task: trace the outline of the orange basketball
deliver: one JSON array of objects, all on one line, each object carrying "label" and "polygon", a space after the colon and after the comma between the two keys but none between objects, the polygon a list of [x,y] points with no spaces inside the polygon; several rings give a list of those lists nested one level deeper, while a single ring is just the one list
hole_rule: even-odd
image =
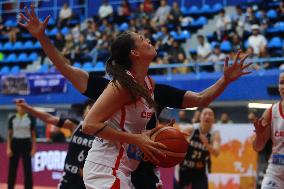
[{"label": "orange basketball", "polygon": [[167,146],[167,150],[163,151],[166,155],[166,157],[158,157],[159,161],[160,161],[158,165],[158,166],[167,168],[168,167],[172,167],[184,160],[188,147],[188,143],[185,138],[183,134],[177,129],[172,127],[166,126],[167,127],[162,127],[155,132],[151,137],[151,141],[152,140],[156,142],[159,142]]}]

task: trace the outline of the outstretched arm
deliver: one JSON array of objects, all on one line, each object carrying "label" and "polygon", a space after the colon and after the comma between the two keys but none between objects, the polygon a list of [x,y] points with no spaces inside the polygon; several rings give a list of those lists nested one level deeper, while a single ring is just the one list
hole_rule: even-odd
[{"label": "outstretched arm", "polygon": [[49,58],[60,73],[71,82],[76,89],[82,93],[86,91],[88,78],[89,76],[88,72],[82,70],[71,66],[70,61],[61,54],[56,47],[52,44],[50,40],[45,34],[45,32],[50,16],[46,17],[44,21],[42,23],[36,15],[34,9],[34,5],[31,5],[30,10],[30,12],[27,7],[25,7],[26,17],[24,14],[20,13],[20,18],[27,23],[24,24],[19,22],[18,24],[23,27],[27,29],[31,34],[34,37],[41,43],[42,48],[45,53]]},{"label": "outstretched arm", "polygon": [[221,142],[221,137],[219,132],[217,131],[213,133],[212,138],[212,144],[210,144],[208,140],[205,135],[200,135],[200,139],[205,146],[208,150],[210,153],[211,154],[216,157],[220,154]]},{"label": "outstretched arm", "polygon": [[266,109],[261,118],[257,119],[254,123],[255,131],[255,137],[253,143],[253,149],[258,152],[262,150],[266,144],[270,137],[271,133],[271,115],[272,107],[268,109]]},{"label": "outstretched arm", "polygon": [[243,71],[251,65],[251,63],[247,64],[244,64],[244,62],[248,56],[248,54],[243,57],[240,61],[238,60],[241,53],[241,51],[239,51],[233,64],[229,66],[228,64],[229,58],[227,57],[224,64],[224,75],[214,84],[200,93],[196,93],[191,91],[187,91],[184,96],[182,106],[182,108],[199,107],[206,107],[222,93],[229,84],[237,79],[242,76],[250,73],[252,72],[249,72]]},{"label": "outstretched arm", "polygon": [[[25,102],[25,100],[21,99],[16,99],[15,101],[16,105],[22,107],[24,110],[25,111],[35,117],[38,118],[43,121],[47,123],[58,126],[60,119],[59,117],[55,116],[52,115],[46,112],[43,112],[36,109],[32,107]],[[66,128],[72,130],[77,126],[71,121],[67,119],[67,120],[64,121],[64,123],[61,123],[60,127]]]}]

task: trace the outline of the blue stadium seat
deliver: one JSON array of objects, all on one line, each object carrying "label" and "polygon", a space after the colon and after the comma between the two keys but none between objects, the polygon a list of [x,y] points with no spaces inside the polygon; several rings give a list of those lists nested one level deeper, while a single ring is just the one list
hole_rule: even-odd
[{"label": "blue stadium seat", "polygon": [[60,31],[56,28],[58,27],[54,27],[51,31],[48,32],[48,35],[50,36],[54,36]]},{"label": "blue stadium seat", "polygon": [[104,62],[100,61],[96,63],[95,68],[100,68],[98,69],[105,68],[105,66]]},{"label": "blue stadium seat", "polygon": [[92,68],[94,68],[92,63],[88,62],[85,62],[83,65],[82,69],[86,71],[90,71],[94,69]]},{"label": "blue stadium seat", "polygon": [[179,35],[178,34],[176,31],[171,31],[170,34],[174,39],[177,39]]},{"label": "blue stadium seat", "polygon": [[36,41],[33,46],[34,49],[40,49],[41,47],[41,45],[39,41]]},{"label": "blue stadium seat", "polygon": [[232,49],[231,43],[228,41],[223,41],[220,46],[221,51],[226,52],[230,52]]},{"label": "blue stadium seat", "polygon": [[29,40],[25,42],[23,46],[25,50],[26,49],[33,49],[33,42],[30,40]]},{"label": "blue stadium seat", "polygon": [[13,27],[17,26],[17,22],[16,21],[8,20],[3,24],[8,27]]},{"label": "blue stadium seat", "polygon": [[5,60],[4,58],[4,61],[9,63],[12,62],[16,62],[17,61],[17,57],[15,53],[11,53],[13,54],[9,54]]},{"label": "blue stadium seat", "polygon": [[14,45],[14,47],[12,47],[16,50],[20,50],[23,49],[23,43],[21,41],[17,41]]},{"label": "blue stadium seat", "polygon": [[215,41],[212,41],[211,44],[210,43],[212,50],[216,45],[220,45],[219,42]]},{"label": "blue stadium seat", "polygon": [[3,46],[3,50],[13,50],[13,46],[12,42],[6,42]]},{"label": "blue stadium seat", "polygon": [[10,73],[15,75],[20,73],[20,67],[16,65],[17,66],[13,66],[10,71]]},{"label": "blue stadium seat", "polygon": [[67,36],[65,35],[69,34],[70,31],[69,28],[65,27],[63,28],[62,28],[60,32],[63,34],[61,35]]},{"label": "blue stadium seat", "polygon": [[181,31],[181,32],[178,37],[180,41],[181,40],[185,40],[190,38],[190,32],[186,30],[185,30]]},{"label": "blue stadium seat", "polygon": [[123,23],[120,25],[119,24],[119,28],[118,28],[120,32],[122,32],[128,30],[129,26],[128,23],[125,22]]},{"label": "blue stadium seat", "polygon": [[52,17],[49,19],[48,26],[52,26],[55,25],[55,21]]},{"label": "blue stadium seat", "polygon": [[36,61],[38,58],[38,54],[34,52],[32,53],[28,56],[28,60],[31,61]]},{"label": "blue stadium seat", "polygon": [[207,24],[207,22],[208,22],[206,17],[202,16],[200,17],[196,20],[196,24],[204,26],[203,25]]},{"label": "blue stadium seat", "polygon": [[277,18],[277,14],[276,10],[270,9],[267,13],[268,18],[273,19]]},{"label": "blue stadium seat", "polygon": [[72,65],[77,68],[81,68],[82,67],[81,63],[77,62],[76,62]]},{"label": "blue stadium seat", "polygon": [[2,75],[9,74],[10,72],[10,70],[8,66],[5,66],[1,68],[0,73]]},{"label": "blue stadium seat", "polygon": [[29,61],[28,57],[26,53],[23,53],[19,54],[17,61],[22,62],[28,62]]},{"label": "blue stadium seat", "polygon": [[205,4],[201,7],[200,12],[202,13],[206,13],[204,14],[208,13],[212,13],[212,9],[208,6],[210,5]]},{"label": "blue stadium seat", "polygon": [[223,8],[222,4],[218,3],[214,4],[212,9],[214,13],[215,12],[216,13],[222,10]]},{"label": "blue stadium seat", "polygon": [[197,6],[191,6],[189,9],[189,13],[192,14],[196,14],[200,13],[200,12]]},{"label": "blue stadium seat", "polygon": [[282,42],[280,38],[281,37],[274,37],[269,41],[268,46],[268,48],[276,48],[281,49],[282,47]]},{"label": "blue stadium seat", "polygon": [[283,32],[284,32],[284,21],[280,21],[282,22],[277,22],[274,27],[274,28],[278,29],[278,31]]}]

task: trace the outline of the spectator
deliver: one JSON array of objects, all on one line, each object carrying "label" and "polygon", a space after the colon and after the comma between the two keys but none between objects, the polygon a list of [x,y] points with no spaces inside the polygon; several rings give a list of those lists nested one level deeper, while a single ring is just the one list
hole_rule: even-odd
[{"label": "spectator", "polygon": [[230,118],[227,112],[223,112],[221,115],[219,123],[220,122],[222,124],[226,124],[233,123],[233,122]]},{"label": "spectator", "polygon": [[123,22],[127,22],[127,17],[131,15],[131,8],[129,3],[128,0],[123,0],[122,4],[118,7],[117,11],[118,17],[118,21],[119,23]]},{"label": "spectator", "polygon": [[154,9],[154,6],[151,0],[144,0],[143,5],[142,3],[143,7],[142,5],[143,9],[143,11],[149,15],[152,13],[153,13]]},{"label": "spectator", "polygon": [[199,45],[197,47],[197,61],[204,62],[206,62],[211,53],[211,47],[209,43],[205,41],[204,36],[202,35],[198,35],[198,39]]},{"label": "spectator", "polygon": [[62,51],[62,53],[65,57],[69,59],[73,59],[74,57],[71,56],[73,51],[74,44],[72,35],[70,34],[68,34],[65,38],[66,42],[64,47]]},{"label": "spectator", "polygon": [[236,52],[241,49],[243,49],[242,39],[240,37],[237,33],[233,32],[231,36],[230,35],[230,39],[232,46],[232,52]]},{"label": "spectator", "polygon": [[182,57],[185,57],[185,52],[183,48],[181,46],[178,41],[174,40],[172,45],[168,52],[169,52],[169,62],[172,63],[182,63],[186,60],[180,60],[183,62],[180,62],[179,57],[178,58],[179,54],[183,54],[184,56]]},{"label": "spectator", "polygon": [[101,33],[98,29],[98,27],[96,23],[95,24],[93,20],[88,20],[87,23],[87,28],[82,31],[82,32],[86,39],[86,43],[87,43],[89,48],[93,48],[96,44],[97,40],[101,35]]},{"label": "spectator", "polygon": [[213,53],[209,56],[208,61],[214,63],[214,71],[217,72],[222,72],[223,70],[223,64],[220,64],[220,62],[223,62],[225,60],[226,56],[223,52],[222,54],[219,44],[217,44],[214,46]]},{"label": "spectator", "polygon": [[243,36],[244,28],[246,20],[246,16],[245,15],[242,11],[242,9],[239,5],[237,6],[236,7],[236,14],[232,16],[232,26],[234,31],[236,31],[239,36]]},{"label": "spectator", "polygon": [[81,35],[80,33],[79,42],[75,43],[74,47],[75,49],[74,56],[74,60],[78,62],[87,61],[86,59],[87,57],[85,56],[89,53],[89,49],[85,39],[85,37],[82,33]]},{"label": "spectator", "polygon": [[266,38],[262,35],[260,33],[260,29],[258,25],[252,25],[251,30],[252,30],[252,34],[248,39],[248,45],[253,48],[253,54],[259,57],[265,57],[266,55],[266,50],[267,42]]},{"label": "spectator", "polygon": [[162,25],[166,24],[168,17],[169,14],[171,10],[170,6],[168,5],[166,0],[161,0],[160,6],[156,11],[153,19],[152,20],[152,27],[156,29],[158,27]]},{"label": "spectator", "polygon": [[62,51],[65,45],[65,40],[63,35],[59,32],[58,32],[55,37],[54,41],[54,45],[58,48],[59,51]]},{"label": "spectator", "polygon": [[98,14],[99,12],[99,18],[102,19],[112,16],[113,12],[113,8],[112,7],[108,2],[108,0],[103,0],[103,4],[99,7]]},{"label": "spectator", "polygon": [[168,19],[168,23],[173,25],[176,30],[178,27],[179,25],[180,27],[180,23],[183,17],[182,18],[182,14],[180,10],[179,6],[177,2],[173,2],[172,8],[169,14]]},{"label": "spectator", "polygon": [[71,19],[72,15],[72,11],[70,7],[69,7],[67,3],[64,3],[64,4],[61,10],[60,9],[59,18],[59,26],[60,28],[66,26],[67,26],[68,21]]},{"label": "spectator", "polygon": [[218,40],[223,40],[226,34],[227,35],[228,35],[232,28],[232,25],[230,17],[225,14],[225,10],[221,10],[219,14],[219,16],[216,23],[217,29],[216,33],[217,35]]}]

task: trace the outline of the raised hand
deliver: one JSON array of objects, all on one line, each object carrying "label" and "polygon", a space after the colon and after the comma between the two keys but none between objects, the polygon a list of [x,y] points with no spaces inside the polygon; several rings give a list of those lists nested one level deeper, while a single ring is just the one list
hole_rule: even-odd
[{"label": "raised hand", "polygon": [[240,58],[241,51],[238,51],[238,52],[235,59],[233,64],[229,66],[228,63],[229,59],[230,58],[226,57],[224,65],[224,78],[227,83],[228,81],[228,83],[233,81],[244,75],[251,73],[250,71],[245,71],[245,69],[249,67],[252,63],[244,64],[245,61],[249,55],[250,54],[246,54],[239,62],[239,56]]},{"label": "raised hand", "polygon": [[27,104],[25,100],[21,98],[17,99],[12,100],[15,102],[16,106],[18,106],[22,107],[27,106]]},{"label": "raised hand", "polygon": [[25,9],[26,17],[24,14],[20,13],[19,15],[21,20],[25,21],[25,23],[22,23],[18,21],[18,24],[22,27],[26,28],[30,33],[32,36],[38,39],[40,39],[45,34],[45,30],[47,26],[50,16],[46,17],[44,21],[42,23],[36,15],[34,9],[35,8],[34,5],[31,5],[30,8],[30,12],[27,7],[23,8]]}]

